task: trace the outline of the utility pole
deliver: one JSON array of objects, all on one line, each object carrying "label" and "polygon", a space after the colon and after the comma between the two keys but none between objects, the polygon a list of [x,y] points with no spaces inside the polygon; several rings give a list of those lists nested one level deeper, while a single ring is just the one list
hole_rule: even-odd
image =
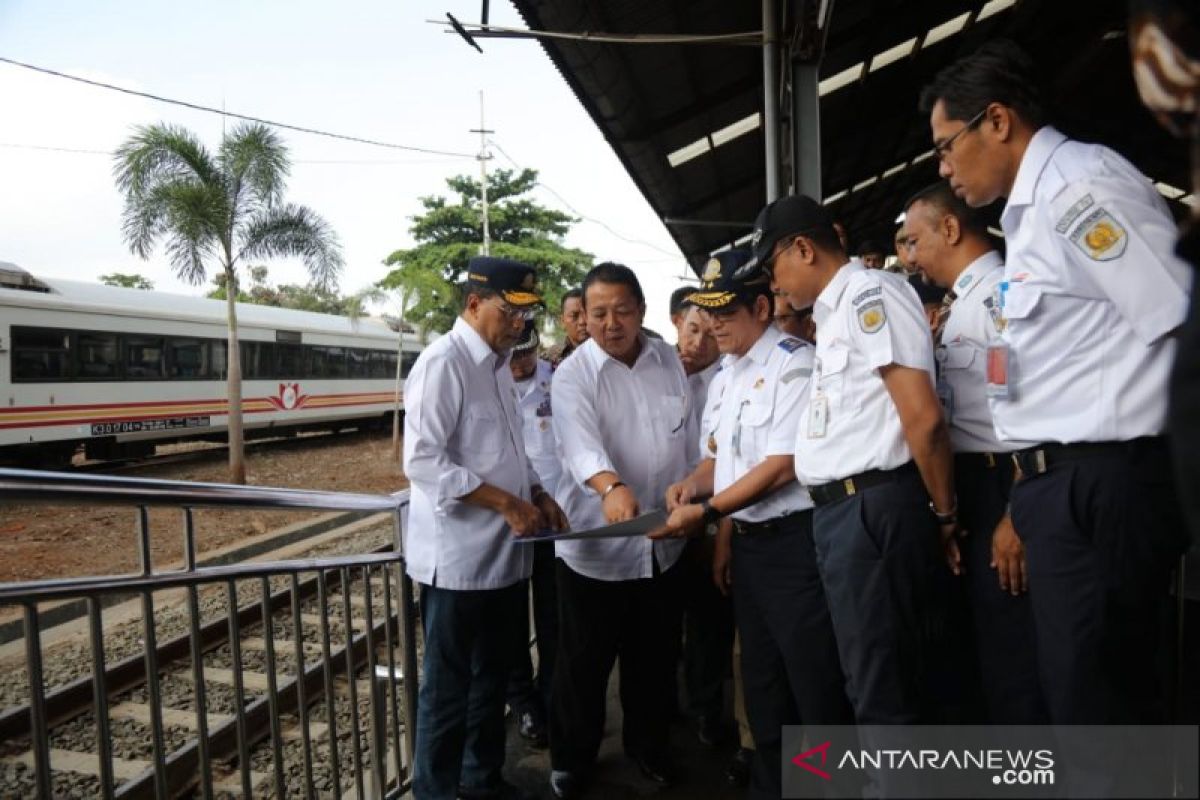
[{"label": "utility pole", "polygon": [[486,163],[491,157],[487,151],[486,135],[495,132],[486,128],[484,120],[484,97],[481,89],[479,93],[480,103],[480,128],[469,130],[480,134],[481,148],[477,159],[480,163],[481,179],[482,221],[483,237],[481,254],[485,256],[490,255],[489,209],[488,202],[487,173]]}]

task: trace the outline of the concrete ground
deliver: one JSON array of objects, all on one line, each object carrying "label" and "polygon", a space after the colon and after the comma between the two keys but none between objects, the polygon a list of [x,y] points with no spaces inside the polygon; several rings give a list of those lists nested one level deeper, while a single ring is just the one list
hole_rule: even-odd
[{"label": "concrete ground", "polygon": [[[736,747],[734,732],[731,725],[729,741],[717,747],[706,746],[697,741],[695,723],[689,718],[682,718],[672,725],[671,750],[673,761],[681,776],[676,786],[664,790],[644,777],[636,766],[623,752],[620,737],[622,715],[616,689],[616,669],[609,684],[605,735],[591,779],[583,796],[584,800],[629,800],[651,796],[665,800],[740,800],[746,792],[726,782],[725,770]],[[505,769],[506,778],[519,787],[545,800],[554,800],[548,782],[550,772],[549,751],[532,749],[517,733],[515,719],[510,715],[508,722],[508,752]]]}]

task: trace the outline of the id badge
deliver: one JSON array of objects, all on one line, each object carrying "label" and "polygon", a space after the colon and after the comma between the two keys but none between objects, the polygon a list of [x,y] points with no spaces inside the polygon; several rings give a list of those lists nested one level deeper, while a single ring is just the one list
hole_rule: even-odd
[{"label": "id badge", "polygon": [[828,399],[822,392],[818,392],[811,398],[810,409],[810,415],[808,429],[808,439],[824,438],[826,434],[828,418]]},{"label": "id badge", "polygon": [[1002,341],[989,346],[987,350],[986,373],[986,393],[988,397],[997,398],[1008,398],[1010,394],[1009,374],[1010,370],[1010,351],[1008,345]]}]

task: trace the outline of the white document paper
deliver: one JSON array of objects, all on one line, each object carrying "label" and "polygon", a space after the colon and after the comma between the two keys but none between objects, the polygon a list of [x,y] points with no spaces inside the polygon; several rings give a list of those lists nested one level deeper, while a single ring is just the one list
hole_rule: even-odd
[{"label": "white document paper", "polygon": [[521,543],[548,541],[643,536],[663,526],[667,519],[667,513],[663,510],[655,510],[643,514],[631,520],[581,531],[560,532],[548,529],[530,536],[514,537],[514,541]]}]

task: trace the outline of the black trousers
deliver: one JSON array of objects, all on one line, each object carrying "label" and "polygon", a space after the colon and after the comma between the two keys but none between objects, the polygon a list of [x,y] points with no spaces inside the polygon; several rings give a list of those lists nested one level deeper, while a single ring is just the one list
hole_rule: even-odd
[{"label": "black trousers", "polygon": [[665,758],[668,749],[670,712],[675,699],[670,696],[672,677],[679,654],[679,636],[682,601],[682,569],[677,565],[651,578],[620,581],[601,581],[578,574],[560,559],[556,562],[560,617],[559,653],[553,683],[549,731],[552,769],[585,772],[593,763],[604,733],[607,682],[616,659],[620,657],[620,695],[623,714],[623,744],[627,753],[654,759]]},{"label": "black trousers", "polygon": [[846,675],[848,693],[858,724],[917,724],[938,720],[928,684],[928,641],[940,625],[933,602],[942,571],[949,571],[942,558],[937,522],[928,509],[928,498],[916,469],[890,483],[878,485],[814,510],[814,537],[818,564],[828,600],[842,666]]},{"label": "black trousers", "polygon": [[[1193,290],[1186,319],[1178,333],[1177,346],[1170,386],[1169,430],[1172,438],[1179,495],[1185,518],[1193,537],[1200,537],[1200,492],[1194,491],[1200,484],[1200,410],[1200,293]],[[1200,224],[1193,218],[1177,247],[1178,254],[1189,261],[1195,269],[1200,270]]]},{"label": "black trousers", "polygon": [[[541,542],[533,545],[534,551],[533,570],[525,600],[526,611],[521,620],[519,636],[516,641],[518,651],[515,656],[507,690],[507,701],[517,714],[531,710],[540,716],[549,710],[551,688],[558,646],[558,606],[556,586],[554,542]],[[538,658],[537,676],[535,681],[529,642],[529,601],[530,590],[532,595],[533,620]]]},{"label": "black trousers", "polygon": [[1012,514],[1015,527],[1026,546],[1040,677],[1053,724],[1149,724],[1167,721],[1162,677],[1170,573],[1187,544],[1174,488],[1170,456],[1162,439],[1156,445],[1054,465],[1044,474],[1023,478],[1012,490]]},{"label": "black trousers", "polygon": [[851,725],[855,717],[845,694],[845,680],[840,666],[831,618],[820,576],[813,541],[812,512],[804,512],[783,530],[733,534],[732,576],[735,617],[741,641],[741,666],[746,712],[756,746],[749,796],[753,798],[778,798],[781,793],[781,726],[803,724]]},{"label": "black trousers", "polygon": [[690,538],[680,559],[679,567],[684,570],[684,629],[683,652],[684,676],[688,711],[697,716],[719,717],[724,710],[724,685],[730,671],[734,624],[731,600],[717,589],[712,579],[713,538],[708,536]]},{"label": "black trousers", "polygon": [[1015,596],[1000,588],[997,572],[990,566],[992,535],[1004,514],[1011,492],[1014,468],[1010,458],[1001,455],[990,465],[976,458],[959,456],[956,460],[955,477],[960,523],[967,533],[960,543],[984,705],[984,718],[975,721],[993,724],[1045,724],[1048,718],[1038,674],[1033,616],[1028,592]]}]

